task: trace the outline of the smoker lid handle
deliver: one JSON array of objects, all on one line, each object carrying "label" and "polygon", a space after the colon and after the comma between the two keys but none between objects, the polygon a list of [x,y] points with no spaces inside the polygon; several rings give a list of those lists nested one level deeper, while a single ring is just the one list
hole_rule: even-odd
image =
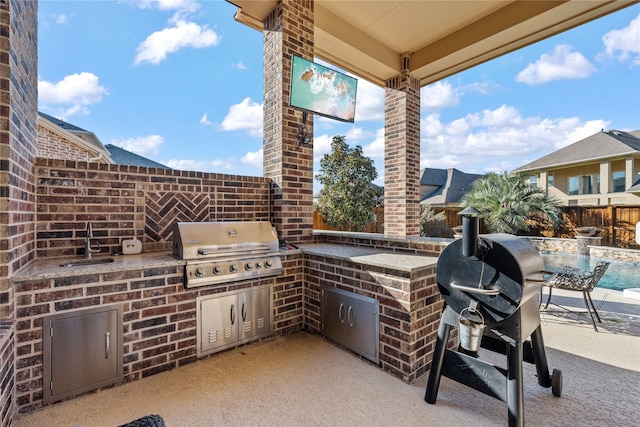
[{"label": "smoker lid handle", "polygon": [[492,296],[496,296],[500,294],[500,289],[484,289],[471,287],[460,285],[454,282],[450,283],[451,288],[461,291],[466,292],[484,295]]}]

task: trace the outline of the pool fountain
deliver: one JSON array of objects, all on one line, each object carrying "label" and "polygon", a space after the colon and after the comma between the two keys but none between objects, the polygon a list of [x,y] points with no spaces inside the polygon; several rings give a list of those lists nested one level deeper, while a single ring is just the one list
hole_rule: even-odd
[{"label": "pool fountain", "polygon": [[590,250],[589,246],[600,246],[602,239],[600,235],[603,229],[596,227],[579,227],[575,228],[577,243],[577,252],[581,255],[590,256]]}]

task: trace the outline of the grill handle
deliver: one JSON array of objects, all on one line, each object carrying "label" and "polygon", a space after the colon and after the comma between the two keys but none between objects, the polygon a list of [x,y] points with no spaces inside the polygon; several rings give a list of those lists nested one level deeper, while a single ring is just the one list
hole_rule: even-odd
[{"label": "grill handle", "polygon": [[500,294],[500,289],[487,289],[475,288],[459,285],[455,282],[451,282],[450,285],[453,289],[465,292],[484,295],[491,296],[496,296]]},{"label": "grill handle", "polygon": [[218,255],[220,256],[237,255],[261,254],[269,251],[271,249],[267,246],[260,246],[256,247],[252,247],[245,249],[241,249],[235,248],[231,249],[209,248],[201,248],[196,252],[200,255]]}]

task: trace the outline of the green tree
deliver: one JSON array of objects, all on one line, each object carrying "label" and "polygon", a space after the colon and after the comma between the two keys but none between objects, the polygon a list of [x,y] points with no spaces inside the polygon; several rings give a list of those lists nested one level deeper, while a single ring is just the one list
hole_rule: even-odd
[{"label": "green tree", "polygon": [[372,160],[363,155],[361,146],[350,148],[346,142],[345,136],[333,136],[331,147],[331,153],[324,155],[320,161],[320,171],[315,177],[323,186],[319,196],[318,208],[327,223],[351,231],[363,231],[367,225],[373,221],[373,207],[380,205],[380,189],[371,185],[378,175]]},{"label": "green tree", "polygon": [[421,205],[420,226],[421,236],[426,237],[441,237],[448,238],[453,237],[454,234],[452,230],[446,222],[446,215],[444,211],[437,213],[436,214],[430,204],[425,203]]},{"label": "green tree", "polygon": [[525,174],[519,173],[510,175],[505,172],[501,174],[491,173],[475,181],[470,192],[465,195],[462,200],[463,206],[472,206],[481,212],[488,230],[493,233],[503,233],[518,234],[518,232],[528,232],[530,228],[555,229],[563,223],[562,215],[558,199],[546,194],[545,190],[527,183]]}]

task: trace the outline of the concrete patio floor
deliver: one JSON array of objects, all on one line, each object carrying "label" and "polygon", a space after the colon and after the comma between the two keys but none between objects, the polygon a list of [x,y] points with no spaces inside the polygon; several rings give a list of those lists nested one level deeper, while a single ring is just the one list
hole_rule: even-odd
[{"label": "concrete patio floor", "polygon": [[[187,426],[448,426],[472,425],[476,427],[508,424],[506,404],[447,379],[442,379],[436,405],[424,403],[426,376],[408,385],[319,337],[305,333],[297,333],[225,352],[183,367],[138,381],[52,405],[29,414],[17,416],[12,426],[85,427],[117,426],[149,414],[160,414],[168,427]],[[552,306],[541,317],[549,367],[563,370],[563,397],[553,397],[551,390],[538,386],[533,365],[524,363],[525,424],[532,426],[637,426],[640,419],[640,301],[622,297],[622,293],[597,289],[592,295],[603,321],[596,334],[587,315],[570,313]],[[584,309],[580,293],[557,292],[552,301]],[[506,364],[505,356],[483,351],[480,358],[501,366]]]}]

